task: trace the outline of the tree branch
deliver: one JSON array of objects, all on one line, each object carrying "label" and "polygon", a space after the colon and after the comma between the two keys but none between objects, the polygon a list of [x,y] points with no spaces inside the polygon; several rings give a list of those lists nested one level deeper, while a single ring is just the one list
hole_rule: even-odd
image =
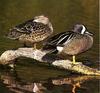
[{"label": "tree branch", "polygon": [[50,63],[50,64],[59,68],[65,69],[73,72],[78,73],[89,75],[100,75],[100,71],[96,69],[94,69],[82,64],[82,62],[78,63],[80,64],[74,64],[76,65],[72,64],[73,63],[69,60],[64,60],[58,57],[59,56],[51,55],[47,54],[45,51],[37,50],[33,50],[33,48],[20,48],[16,50],[10,50],[6,51],[1,55],[0,60],[0,64],[8,64],[12,62],[17,58],[22,56],[25,57],[31,58],[40,61],[38,62],[43,62]]}]

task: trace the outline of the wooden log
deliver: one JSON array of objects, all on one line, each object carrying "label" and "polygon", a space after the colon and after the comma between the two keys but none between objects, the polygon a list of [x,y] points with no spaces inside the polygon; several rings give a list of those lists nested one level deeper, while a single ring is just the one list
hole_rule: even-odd
[{"label": "wooden log", "polygon": [[69,60],[64,60],[56,56],[52,55],[52,56],[48,54],[44,51],[38,50],[33,50],[33,48],[20,48],[16,50],[9,50],[4,52],[0,57],[0,64],[8,64],[12,62],[17,58],[23,56],[21,57],[26,57],[34,59],[40,62],[44,62],[49,63],[52,65],[62,69],[64,69],[77,73],[88,75],[100,75],[100,71],[96,69],[94,69],[82,64],[82,62],[79,62],[79,64],[71,64],[73,63]]}]

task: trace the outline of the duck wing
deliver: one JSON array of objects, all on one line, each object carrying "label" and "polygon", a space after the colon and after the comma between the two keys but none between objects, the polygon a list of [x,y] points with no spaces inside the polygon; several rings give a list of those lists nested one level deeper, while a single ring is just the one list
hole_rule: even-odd
[{"label": "duck wing", "polygon": [[16,26],[12,29],[11,28],[11,32],[13,30],[17,30],[19,32],[26,33],[30,33],[31,32],[33,27],[36,23],[35,24],[34,19],[30,19],[32,20],[25,21],[25,22],[20,24]]},{"label": "duck wing", "polygon": [[45,45],[56,45],[56,46],[60,44],[64,44],[64,43],[69,41],[73,36],[73,32],[71,31],[66,31],[68,32],[63,32],[56,35],[55,35],[47,40],[44,44]]},{"label": "duck wing", "polygon": [[57,45],[58,46],[62,46],[66,43],[68,42],[72,39],[73,35],[74,32],[70,31],[65,31],[67,32],[62,32],[58,34],[57,34],[50,38],[44,43],[43,50],[56,50]]},{"label": "duck wing", "polygon": [[21,35],[25,34],[29,34],[33,32],[35,32],[33,33],[45,30],[50,30],[47,26],[47,25],[42,24],[44,23],[35,22],[34,19],[30,19],[32,20],[29,20],[23,23],[16,26],[12,29],[9,31],[11,32],[9,32],[7,37],[11,39],[18,39]]},{"label": "duck wing", "polygon": [[46,28],[47,30],[47,25],[43,25],[45,24],[39,22],[35,22],[34,19],[30,19],[32,20],[29,20],[25,22],[14,27],[12,30],[15,29],[20,32],[28,34],[28,33],[40,31]]}]

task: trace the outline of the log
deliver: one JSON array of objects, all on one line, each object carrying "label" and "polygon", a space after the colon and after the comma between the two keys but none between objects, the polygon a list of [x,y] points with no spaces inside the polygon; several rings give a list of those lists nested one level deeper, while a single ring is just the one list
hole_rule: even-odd
[{"label": "log", "polygon": [[33,48],[19,48],[16,50],[8,50],[3,53],[0,57],[0,64],[4,64],[2,65],[8,64],[14,62],[15,59],[21,57],[25,57],[34,59],[38,61],[38,62],[42,62],[49,63],[53,66],[55,66],[59,68],[64,69],[68,71],[68,70],[73,72],[76,73],[88,75],[100,75],[100,71],[96,69],[88,67],[88,66],[82,64],[82,62],[79,62],[79,64],[72,64],[71,60],[64,60],[58,57],[59,56],[51,55],[49,54],[44,51],[38,50],[39,49],[33,50]]}]

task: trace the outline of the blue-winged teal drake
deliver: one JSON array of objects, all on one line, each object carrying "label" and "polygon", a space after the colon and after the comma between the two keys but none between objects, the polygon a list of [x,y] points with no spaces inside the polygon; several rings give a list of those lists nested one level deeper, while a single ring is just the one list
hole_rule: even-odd
[{"label": "blue-winged teal drake", "polygon": [[28,43],[27,42],[34,44],[34,49],[35,47],[36,49],[36,45],[35,44],[38,42],[42,41],[48,37],[53,33],[53,28],[51,23],[48,18],[43,15],[39,15],[41,16],[37,16],[32,19],[25,22],[16,26],[12,29],[11,28],[10,32],[7,37],[11,39],[19,40],[20,41],[24,43]]},{"label": "blue-winged teal drake", "polygon": [[73,30],[59,33],[60,34],[55,35],[47,40],[44,44],[43,49],[44,50],[48,50],[50,52],[64,53],[69,55],[73,55],[73,64],[77,63],[75,61],[75,55],[79,54],[86,51],[87,50],[92,47],[93,43],[93,39],[92,34],[88,32],[85,26],[80,24],[76,24],[78,25],[75,25]]}]

